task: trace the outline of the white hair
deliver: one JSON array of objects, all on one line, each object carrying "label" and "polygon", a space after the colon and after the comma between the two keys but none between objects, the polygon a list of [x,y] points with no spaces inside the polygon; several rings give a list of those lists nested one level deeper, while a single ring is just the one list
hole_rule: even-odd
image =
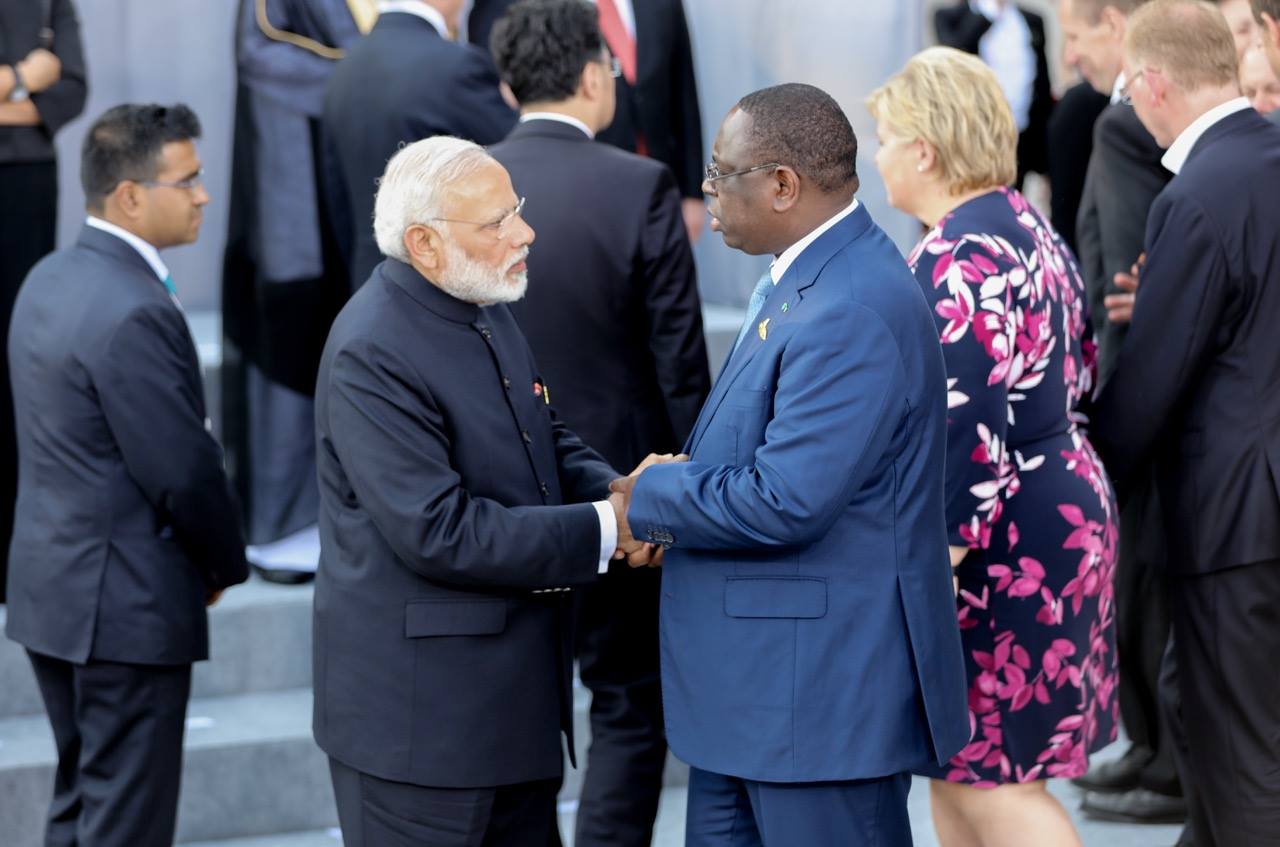
[{"label": "white hair", "polygon": [[470,176],[491,158],[483,148],[473,142],[449,136],[436,136],[406,145],[390,159],[379,183],[375,202],[373,227],[376,241],[380,251],[386,256],[408,262],[410,258],[404,243],[404,234],[409,226],[428,222],[444,215],[443,204],[447,188],[457,180]]}]

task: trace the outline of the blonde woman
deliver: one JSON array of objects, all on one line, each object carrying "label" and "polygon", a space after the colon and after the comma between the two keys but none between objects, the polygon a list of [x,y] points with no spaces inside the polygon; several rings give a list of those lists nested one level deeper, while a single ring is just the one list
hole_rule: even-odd
[{"label": "blonde woman", "polygon": [[918,55],[867,100],[881,144],[876,159],[892,204],[931,228],[910,255],[910,265],[934,311],[948,371],[947,523],[958,584],[957,603],[968,671],[972,740],[930,783],[934,821],[943,847],[1025,845],[1031,832],[1038,847],[1080,844],[1068,814],[1046,790],[1046,779],[1077,777],[1087,769],[1088,754],[1114,739],[1117,710],[1112,581],[1117,545],[1117,511],[1108,477],[1080,425],[1076,406],[1092,389],[1095,370],[1084,285],[1074,258],[1049,223],[1008,185],[1014,180],[1017,135],[1013,118],[994,74],[976,58],[949,48],[931,48]]}]

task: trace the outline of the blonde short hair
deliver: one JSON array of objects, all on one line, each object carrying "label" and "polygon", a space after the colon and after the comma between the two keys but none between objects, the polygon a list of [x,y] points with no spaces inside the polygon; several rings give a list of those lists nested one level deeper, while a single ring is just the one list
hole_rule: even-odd
[{"label": "blonde short hair", "polygon": [[1206,87],[1230,85],[1238,80],[1237,57],[1234,38],[1220,10],[1215,6],[1200,0],[1151,0],[1135,12],[1128,22],[1124,47],[1127,58],[1135,64],[1158,66],[1174,85],[1186,92]]},{"label": "blonde short hair", "polygon": [[408,262],[410,257],[404,243],[404,232],[412,225],[437,220],[445,215],[444,205],[449,187],[455,182],[471,175],[492,158],[482,147],[470,141],[448,136],[436,136],[406,145],[390,159],[378,185],[375,201],[373,228],[378,249],[386,256]]},{"label": "blonde short hair", "polygon": [[952,195],[1014,183],[1017,173],[1016,154],[1018,135],[1012,111],[994,73],[976,57],[948,47],[931,47],[911,58],[903,69],[868,97],[866,104],[873,116],[900,134],[925,140],[935,148],[942,180]]}]

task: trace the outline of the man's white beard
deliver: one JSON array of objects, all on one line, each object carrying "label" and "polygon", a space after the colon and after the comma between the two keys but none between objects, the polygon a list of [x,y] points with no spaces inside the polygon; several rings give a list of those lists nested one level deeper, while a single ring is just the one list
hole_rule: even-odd
[{"label": "man's white beard", "polygon": [[448,268],[435,282],[446,293],[462,301],[482,306],[519,301],[525,294],[527,287],[527,271],[521,271],[512,282],[507,276],[513,266],[525,260],[528,254],[527,247],[509,263],[500,269],[472,258],[460,247],[453,243],[445,243],[444,248]]}]

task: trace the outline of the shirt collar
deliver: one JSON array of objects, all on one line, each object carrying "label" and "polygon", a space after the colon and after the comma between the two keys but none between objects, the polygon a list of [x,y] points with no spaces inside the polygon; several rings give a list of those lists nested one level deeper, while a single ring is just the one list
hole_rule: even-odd
[{"label": "shirt collar", "polygon": [[446,41],[451,38],[446,20],[442,14],[435,8],[420,0],[380,0],[378,7],[379,14],[392,13],[403,13],[416,16],[430,23]]},{"label": "shirt collar", "polygon": [[1126,75],[1122,69],[1116,77],[1110,97],[1110,103],[1114,104],[1118,103],[1122,100],[1124,88],[1126,83]]},{"label": "shirt collar", "polygon": [[994,0],[970,0],[969,6],[971,10],[980,14],[993,22],[999,18],[1008,15],[1012,18],[1012,13],[1017,11],[1012,3],[1005,4],[1003,7]]},{"label": "shirt collar", "polygon": [[132,233],[116,225],[90,214],[85,221],[87,225],[120,238],[136,250],[151,268],[162,283],[171,276],[167,267],[161,259],[158,251],[154,246]]},{"label": "shirt collar", "polygon": [[771,264],[770,271],[773,283],[777,285],[780,280],[789,268],[805,249],[827,231],[856,210],[860,202],[855,198],[850,205],[833,216],[783,252]]},{"label": "shirt collar", "polygon": [[1180,133],[1163,156],[1161,161],[1165,168],[1176,175],[1184,166],[1189,155],[1196,143],[1208,129],[1225,118],[1240,111],[1251,108],[1250,102],[1245,97],[1238,97],[1217,106],[1205,112]]},{"label": "shirt collar", "polygon": [[584,122],[574,117],[560,113],[540,111],[523,113],[519,119],[520,124],[536,120],[547,120],[560,122],[577,128],[589,138],[594,139],[594,134]]}]

